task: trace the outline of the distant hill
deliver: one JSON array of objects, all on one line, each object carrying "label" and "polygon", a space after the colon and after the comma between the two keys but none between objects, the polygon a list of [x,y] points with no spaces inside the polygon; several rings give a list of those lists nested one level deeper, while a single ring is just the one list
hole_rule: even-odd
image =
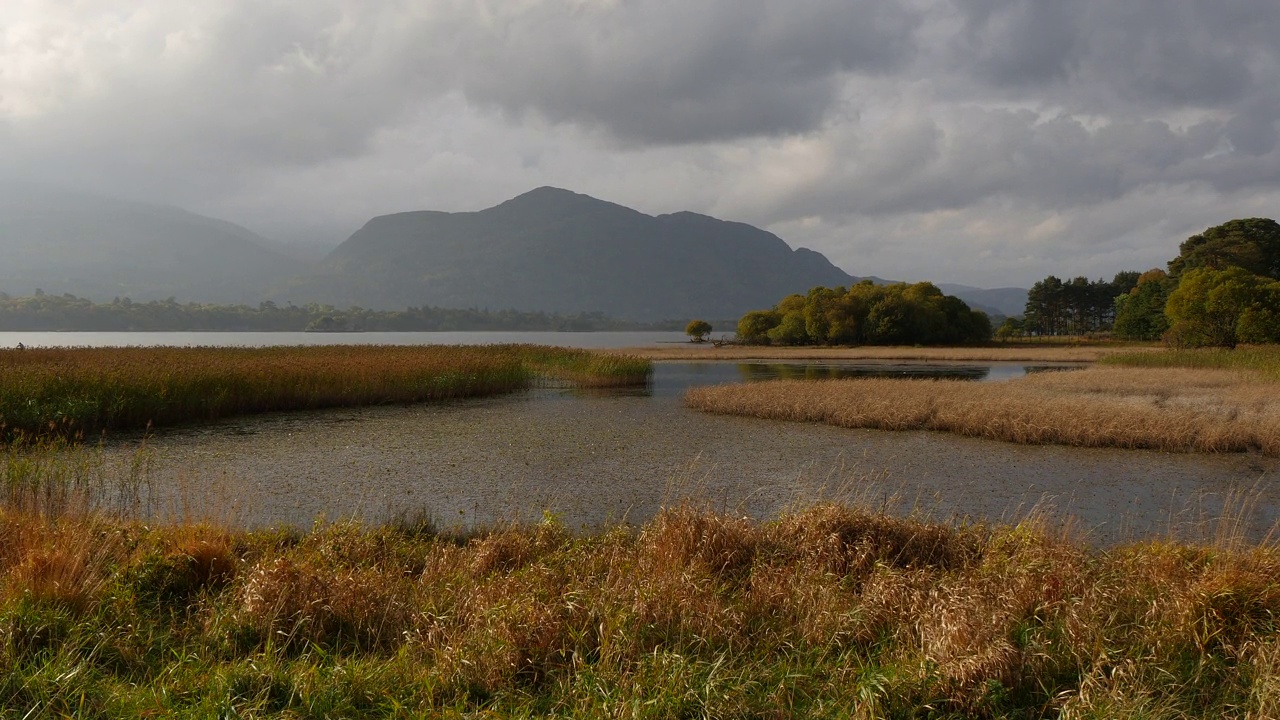
[{"label": "distant hill", "polygon": [[37,288],[52,294],[70,293],[98,300],[127,296],[135,300],[163,299],[172,296],[184,301],[256,303],[264,298],[263,288],[304,271],[306,264],[271,247],[269,241],[240,226],[174,208],[118,200],[18,183],[0,183],[0,291],[15,296],[32,294]]},{"label": "distant hill", "polygon": [[1026,306],[1028,289],[1010,287],[991,289],[986,289],[954,284],[936,284],[945,293],[959,297],[975,309],[982,310],[990,314],[994,312],[1010,317],[1023,315]]},{"label": "distant hill", "polygon": [[810,287],[847,285],[858,280],[830,263],[821,253],[791,248],[777,236],[752,226],[687,212],[656,216],[565,190],[545,186],[483,211],[454,213],[420,211],[376,217],[334,250],[314,272],[283,287],[276,299],[389,309],[428,305],[440,307],[506,309],[562,313],[599,312],[617,318],[646,321],[673,318],[735,318],[750,310],[770,307],[787,294],[806,292]]}]

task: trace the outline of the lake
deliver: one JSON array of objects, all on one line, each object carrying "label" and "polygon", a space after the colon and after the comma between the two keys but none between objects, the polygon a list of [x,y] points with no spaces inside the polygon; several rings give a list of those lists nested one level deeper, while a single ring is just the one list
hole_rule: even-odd
[{"label": "lake", "polygon": [[349,333],[271,332],[0,332],[0,347],[14,348],[20,343],[28,347],[211,346],[259,347],[277,345],[349,345],[364,344],[419,345],[536,344],[591,349],[650,346],[661,343],[687,342],[689,338],[684,332],[373,332]]},{"label": "lake", "polygon": [[[1243,497],[1251,503],[1247,532],[1255,538],[1276,522],[1280,499],[1272,486],[1278,461],[1253,455],[1203,455],[1016,445],[928,432],[886,432],[702,414],[685,408],[679,396],[689,385],[754,380],[786,375],[825,376],[864,373],[919,375],[929,368],[973,380],[996,381],[1043,369],[1016,364],[874,363],[658,363],[650,388],[613,391],[542,388],[509,396],[444,404],[366,408],[266,415],[162,432],[150,438],[157,509],[167,514],[215,519],[246,526],[309,525],[317,518],[380,521],[399,515],[425,513],[447,526],[534,519],[549,511],[574,528],[647,519],[663,505],[690,500],[760,518],[815,499],[854,500],[940,518],[1019,519],[1039,507],[1073,517],[1092,540],[1103,542],[1197,528]],[[128,453],[127,441],[112,451]]]}]

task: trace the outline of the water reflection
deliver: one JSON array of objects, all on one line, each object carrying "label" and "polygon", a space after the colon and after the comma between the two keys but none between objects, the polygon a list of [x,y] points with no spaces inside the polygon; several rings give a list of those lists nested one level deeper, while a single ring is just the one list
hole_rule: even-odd
[{"label": "water reflection", "polygon": [[778,379],[815,380],[871,377],[876,378],[915,378],[977,381],[987,379],[992,368],[985,365],[940,365],[868,363],[864,364],[807,364],[779,363],[761,364],[741,363],[736,368],[742,380],[747,382]]},{"label": "water reflection", "polygon": [[821,362],[665,362],[656,364],[651,381],[644,387],[575,389],[571,393],[578,397],[680,397],[686,390],[697,386],[785,379],[812,380],[862,378],[938,379],[962,381],[993,382],[1015,379],[1032,373],[1078,369],[1085,366],[1079,363],[1028,365],[1017,363],[934,363],[878,361],[835,363]]}]

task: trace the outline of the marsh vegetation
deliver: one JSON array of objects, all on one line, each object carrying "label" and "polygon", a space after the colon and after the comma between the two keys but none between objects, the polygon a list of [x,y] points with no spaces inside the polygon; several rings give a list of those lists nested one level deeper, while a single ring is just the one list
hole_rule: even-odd
[{"label": "marsh vegetation", "polygon": [[302,532],[239,532],[206,525],[146,526],[94,516],[0,510],[0,662],[0,706],[52,715],[123,716],[636,717],[1273,717],[1280,709],[1280,652],[1274,620],[1280,609],[1280,553],[1272,546],[1154,542],[1096,551],[1032,520],[1015,526],[943,525],[830,504],[801,508],[765,523],[685,505],[668,509],[645,524],[574,535],[550,517],[541,523],[451,534],[413,520],[377,527],[337,524]]},{"label": "marsh vegetation", "polygon": [[1215,350],[1128,354],[1110,357],[1107,365],[1072,372],[1037,374],[995,385],[929,381],[857,379],[810,383],[795,381],[697,388],[686,393],[686,403],[699,410],[773,419],[823,422],[841,426],[893,430],[933,430],[1026,444],[1054,443],[1087,447],[1141,448],[1181,452],[1258,452],[1273,456],[1280,455],[1280,382],[1275,381],[1280,355],[1276,348],[1261,348],[1237,353]]},{"label": "marsh vegetation", "polygon": [[[247,531],[193,521],[170,523],[136,520],[143,453],[109,467],[91,446],[53,442],[9,448],[7,492],[0,505],[0,708],[70,716],[697,717],[1272,717],[1280,713],[1280,549],[1244,540],[1232,520],[1206,541],[1153,540],[1098,548],[1036,515],[1018,524],[947,522],[834,503],[798,505],[768,520],[677,502],[635,525],[616,523],[576,533],[550,513],[540,522],[449,529],[413,514],[385,524],[317,523],[312,529]],[[1238,368],[1226,359],[1193,360],[1213,368],[1107,366],[995,384],[869,380],[771,382],[743,386],[754,392],[821,392],[797,399],[816,403],[833,388],[884,382],[902,409],[929,405],[906,391],[992,390],[1000,395],[1030,382],[1036,399],[1125,395],[1134,407],[1201,409],[1227,402],[1246,414],[1272,405],[1266,353]],[[648,377],[648,364],[541,348],[499,348],[479,355],[529,382],[609,383]],[[287,368],[274,362],[242,365],[240,374],[287,383]],[[378,364],[341,366],[332,383],[378,367],[407,368],[378,348]],[[90,378],[148,378],[161,371],[122,370]],[[185,355],[161,353],[156,368],[180,365]],[[244,358],[275,358],[271,349]],[[173,377],[198,377],[193,366]]]},{"label": "marsh vegetation", "polygon": [[514,346],[342,346],[242,348],[75,348],[0,350],[0,435],[8,441],[49,437],[93,437],[105,432],[167,426],[263,412],[433,401],[508,393],[547,381],[593,386],[643,385],[652,371],[648,360],[562,348],[518,345]]}]

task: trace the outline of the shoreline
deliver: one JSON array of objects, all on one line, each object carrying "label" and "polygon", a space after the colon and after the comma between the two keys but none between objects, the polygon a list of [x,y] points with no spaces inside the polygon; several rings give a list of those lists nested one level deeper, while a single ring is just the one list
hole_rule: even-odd
[{"label": "shoreline", "polygon": [[892,360],[975,362],[1096,362],[1110,355],[1135,352],[1158,351],[1159,346],[1020,346],[998,347],[914,347],[892,346],[830,347],[715,346],[709,343],[689,343],[674,347],[634,347],[603,350],[608,353],[633,356],[653,361],[702,361],[707,362],[730,361],[771,361],[782,360],[799,361]]}]

